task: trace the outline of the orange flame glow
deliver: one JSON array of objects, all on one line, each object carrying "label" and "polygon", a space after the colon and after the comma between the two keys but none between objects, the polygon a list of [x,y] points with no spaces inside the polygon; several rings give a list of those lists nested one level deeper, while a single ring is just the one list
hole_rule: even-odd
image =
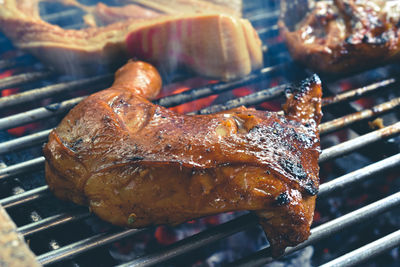
[{"label": "orange flame glow", "polygon": [[[218,81],[212,80],[208,80],[198,77],[194,77],[196,78],[189,79],[182,82],[172,84],[164,87],[163,91],[160,97],[163,97],[169,95],[173,95],[181,93],[189,90],[193,88],[197,88],[203,86],[216,83]],[[217,95],[212,95],[207,97],[188,102],[174,107],[169,108],[169,109],[182,114],[195,111],[203,108],[207,107],[212,104],[214,100],[219,96]]]},{"label": "orange flame glow", "polygon": [[[29,129],[36,127],[36,124],[32,124],[34,123],[30,124],[14,128],[10,129],[7,130],[8,133],[15,136],[21,136]],[[9,88],[1,90],[1,97],[6,97],[15,94],[19,92],[19,89],[17,88]],[[12,70],[8,70],[1,73],[0,74],[0,79],[3,79],[12,76],[14,73],[14,71]]]}]

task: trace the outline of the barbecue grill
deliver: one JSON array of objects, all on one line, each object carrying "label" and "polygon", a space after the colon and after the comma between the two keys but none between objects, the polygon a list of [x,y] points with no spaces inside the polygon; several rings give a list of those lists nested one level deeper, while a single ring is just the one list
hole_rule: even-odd
[{"label": "barbecue grill", "polygon": [[[199,252],[235,234],[257,226],[256,218],[250,213],[243,213],[228,221],[205,229],[195,234],[167,245],[149,245],[144,254],[123,260],[112,257],[111,249],[142,241],[145,232],[154,233],[154,227],[142,229],[124,229],[112,226],[97,219],[87,209],[57,200],[49,191],[44,180],[44,159],[41,155],[41,148],[51,130],[69,110],[90,93],[108,87],[112,81],[113,75],[107,74],[79,79],[56,75],[29,55],[14,48],[4,36],[0,36],[0,89],[2,93],[0,100],[0,128],[1,132],[0,155],[4,162],[0,170],[0,211],[5,208],[11,221],[16,224],[16,231],[24,237],[26,242],[23,246],[28,247],[36,254],[36,261],[44,265],[81,266],[141,266],[160,265],[164,266],[187,265],[203,266],[195,263],[204,261],[208,254]],[[395,266],[399,251],[395,249],[400,243],[400,223],[389,228],[385,224],[380,226],[377,220],[383,216],[396,218],[396,209],[400,204],[399,182],[400,148],[399,94],[400,70],[399,65],[393,64],[344,77],[321,76],[324,90],[324,118],[320,127],[323,152],[320,157],[321,184],[318,196],[315,222],[309,239],[296,247],[287,249],[283,261],[295,256],[297,252],[309,246],[314,246],[313,264],[327,266],[348,266],[367,262],[372,266],[382,264]],[[279,1],[253,1],[245,1],[244,14],[254,25],[264,43],[265,67],[240,80],[230,82],[202,81],[203,85],[165,96],[154,102],[160,105],[177,108],[188,103],[199,108],[189,113],[196,114],[206,114],[241,106],[254,106],[260,109],[277,109],[277,103],[282,103],[284,92],[288,85],[313,73],[292,62],[279,34],[276,24],[279,14]],[[250,252],[228,264],[235,266],[256,266],[273,262],[267,243],[256,251]],[[76,28],[80,25],[67,18],[76,16],[76,10],[64,10],[43,16],[46,20],[71,28]],[[365,238],[364,243],[351,243],[349,231],[356,229],[370,229],[375,224],[376,233]],[[323,212],[330,209],[338,202],[350,202],[357,198],[361,194],[366,201],[354,203],[355,210],[338,207],[337,218],[332,218]],[[168,88],[179,88],[179,84],[193,78],[190,74],[180,72],[168,77]],[[376,117],[383,118],[384,126],[373,128],[378,123],[371,123]],[[11,239],[7,246],[14,246],[16,241]],[[0,250],[0,266],[4,260]],[[338,237],[337,246],[330,246]],[[18,93],[9,88],[18,88]],[[365,235],[360,230],[356,235]],[[0,230],[0,241],[4,234]]]}]

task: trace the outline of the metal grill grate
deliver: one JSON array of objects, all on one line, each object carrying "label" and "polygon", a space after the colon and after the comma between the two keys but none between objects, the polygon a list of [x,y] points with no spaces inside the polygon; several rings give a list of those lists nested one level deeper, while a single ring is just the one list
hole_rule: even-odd
[{"label": "metal grill grate", "polygon": [[[344,174],[321,185],[318,200],[326,198],[341,189],[355,187],[361,182],[374,178],[400,165],[400,150],[387,151],[388,145],[400,147],[398,113],[400,98],[396,90],[399,84],[400,72],[396,71],[396,66],[388,66],[361,77],[373,77],[372,82],[368,79],[357,88],[337,93],[338,84],[352,81],[351,85],[360,83],[356,76],[339,78],[323,77],[325,98],[323,102],[325,119],[320,128],[323,143],[336,133],[347,131],[352,133],[352,137],[347,140],[323,149],[320,159],[321,165],[348,154],[382,146],[382,151],[372,156],[374,162],[356,170]],[[84,209],[57,201],[49,192],[43,177],[44,158],[34,152],[32,156],[0,169],[0,205],[6,208],[12,218],[17,218],[21,212],[31,219],[16,219],[18,230],[27,239],[37,239],[38,234],[44,236],[45,248],[36,249],[38,261],[45,265],[61,262],[67,264],[85,265],[79,255],[86,255],[91,252],[100,253],[99,249],[109,244],[129,237],[133,239],[149,229],[124,229],[108,226],[107,231],[83,236],[78,240],[58,241],[52,231],[59,228],[69,231],[82,221],[95,219]],[[77,80],[63,81],[56,75],[39,65],[39,70],[24,66],[24,62],[35,61],[29,56],[17,50],[14,57],[0,60],[0,72],[19,69],[19,73],[0,80],[0,90],[12,87],[24,88],[24,92],[0,98],[0,111],[4,115],[0,120],[0,131],[37,122],[49,121],[50,128],[39,127],[27,135],[0,142],[0,155],[5,157],[20,151],[38,151],[50,132],[62,116],[92,91],[83,90],[86,86],[97,90],[106,88],[113,78],[111,74]],[[192,113],[206,114],[241,106],[258,106],[263,103],[281,98],[288,83],[310,74],[292,62],[279,37],[276,21],[279,14],[276,4],[262,5],[262,1],[249,1],[246,11],[250,20],[256,27],[268,49],[264,46],[266,63],[264,68],[238,81],[227,83],[213,83],[159,99],[155,103],[168,107],[172,107],[213,95],[222,95],[220,102]],[[164,263],[201,248],[256,225],[256,218],[251,214],[246,214],[154,251],[150,252],[121,266],[146,266]],[[286,251],[286,256],[337,234],[344,229],[361,224],[399,206],[400,198],[399,188],[394,188],[395,193],[334,219],[313,227],[311,237],[305,242]],[[388,235],[354,250],[325,263],[324,266],[347,266],[357,264],[400,245],[400,231],[394,231]],[[268,246],[231,264],[235,266],[246,266],[261,265],[272,261]],[[370,131],[365,121],[385,114],[391,115],[389,125],[382,129]],[[232,90],[246,86],[260,90],[238,98],[229,94]],[[361,109],[355,102],[372,96],[383,100],[370,107]],[[72,10],[48,15],[48,20],[75,15]],[[39,216],[42,206],[55,201],[60,206]],[[26,183],[35,176],[41,177],[36,184]],[[0,48],[0,58],[9,51]],[[72,96],[74,91],[85,92],[78,96]],[[3,36],[0,43],[4,44],[8,42]],[[363,155],[375,154],[363,151]],[[39,105],[31,104],[38,101]],[[116,265],[116,261],[109,264]]]}]

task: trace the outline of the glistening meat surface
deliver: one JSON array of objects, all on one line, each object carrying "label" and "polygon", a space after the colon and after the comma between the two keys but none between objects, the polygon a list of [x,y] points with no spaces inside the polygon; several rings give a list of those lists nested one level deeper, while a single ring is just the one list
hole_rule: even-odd
[{"label": "glistening meat surface", "polygon": [[89,206],[91,210],[103,219],[120,226],[141,227],[153,224],[177,224],[195,218],[227,211],[248,210],[256,212],[272,246],[274,255],[279,255],[285,247],[295,245],[308,238],[319,184],[318,174],[319,170],[318,161],[320,151],[318,127],[321,117],[321,87],[319,79],[315,76],[303,82],[300,87],[288,90],[288,99],[284,107],[285,117],[273,112],[259,111],[242,107],[210,115],[187,115],[177,114],[163,107],[155,105],[147,100],[156,97],[161,87],[161,79],[156,69],[147,63],[130,61],[119,70],[111,88],[91,95],[76,106],[51,133],[44,149],[46,161],[46,179],[55,196]]},{"label": "glistening meat surface", "polygon": [[280,21],[280,27],[292,57],[316,71],[334,73],[347,73],[391,62],[400,60],[400,41],[399,37],[400,9],[400,0],[346,0],[324,1],[304,0],[286,1],[282,1],[282,17]]},{"label": "glistening meat surface", "polygon": [[260,39],[249,21],[236,16],[218,13],[212,9],[200,14],[158,14],[154,12],[145,14],[140,7],[131,5],[125,8],[113,8],[101,5],[93,9],[87,7],[74,0],[55,0],[51,2],[60,2],[81,7],[90,13],[85,18],[93,23],[97,20],[110,24],[103,27],[92,27],[79,30],[68,30],[48,23],[42,20],[39,14],[38,3],[46,0],[4,0],[0,7],[0,29],[18,48],[28,51],[49,66],[59,71],[78,75],[97,72],[106,69],[115,69],[123,64],[129,58],[134,57],[151,62],[167,71],[174,70],[178,67],[184,67],[202,75],[225,80],[237,79],[245,76],[253,70],[261,68],[263,64],[263,58]]}]

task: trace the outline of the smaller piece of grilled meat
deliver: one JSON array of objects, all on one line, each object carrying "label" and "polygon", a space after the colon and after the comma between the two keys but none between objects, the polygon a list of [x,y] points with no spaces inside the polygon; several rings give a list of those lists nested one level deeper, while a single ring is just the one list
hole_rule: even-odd
[{"label": "smaller piece of grilled meat", "polygon": [[111,88],[91,95],[71,110],[56,129],[52,131],[44,148],[46,179],[51,190],[58,197],[89,206],[93,212],[103,219],[117,225],[132,227],[142,227],[153,224],[178,224],[191,219],[227,211],[248,210],[256,212],[271,244],[275,256],[281,255],[285,247],[295,245],[307,239],[309,235],[319,183],[318,174],[319,170],[318,161],[320,152],[318,126],[321,118],[321,85],[317,76],[308,79],[298,88],[288,91],[288,100],[284,106],[285,116],[272,112],[259,111],[242,107],[210,115],[182,115],[147,101],[157,95],[161,87],[161,79],[156,69],[147,63],[131,61],[117,72],[115,82]]},{"label": "smaller piece of grilled meat", "polygon": [[324,1],[302,0],[288,1],[281,1],[281,12],[280,28],[292,57],[318,72],[335,73],[348,73],[380,65],[400,59],[399,23],[400,19],[400,1],[372,0],[346,0]]}]

